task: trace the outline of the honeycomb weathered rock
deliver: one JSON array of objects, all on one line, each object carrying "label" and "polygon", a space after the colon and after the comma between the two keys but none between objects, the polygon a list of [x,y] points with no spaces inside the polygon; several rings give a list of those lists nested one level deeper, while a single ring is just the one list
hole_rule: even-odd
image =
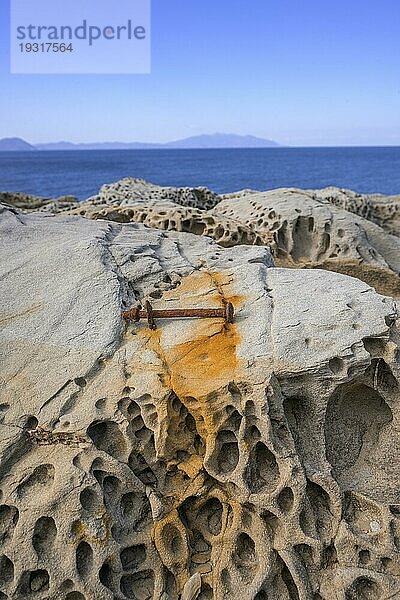
[{"label": "honeycomb weathered rock", "polygon": [[326,199],[318,199],[313,193],[295,189],[278,189],[267,192],[255,192],[247,191],[227,195],[213,210],[213,214],[220,214],[231,218],[251,227],[260,235],[273,234],[274,259],[277,265],[294,268],[323,268],[356,277],[375,287],[379,292],[400,297],[400,238],[388,233],[376,224],[353,213],[336,207]]},{"label": "honeycomb weathered rock", "polygon": [[33,199],[33,210],[29,201],[16,203],[27,212],[34,210],[84,216],[88,218],[113,220],[117,222],[138,222],[169,231],[182,231],[211,237],[219,244],[226,247],[242,244],[268,245],[278,265],[293,268],[322,268],[357,277],[376,288],[380,292],[400,298],[400,205],[399,196],[361,195],[351,191],[332,188],[308,191],[284,188],[265,192],[247,190],[219,196],[206,188],[178,188],[157,186],[140,179],[127,178],[102,186],[98,195],[80,203],[59,200]]},{"label": "honeycomb weathered rock", "polygon": [[254,245],[266,245],[272,239],[267,232],[263,234],[258,234],[250,227],[231,218],[216,214],[212,211],[207,211],[196,208],[180,206],[171,201],[161,200],[143,201],[137,202],[131,201],[128,206],[98,205],[94,204],[89,200],[68,211],[67,215],[78,215],[93,219],[100,219],[124,223],[135,222],[168,231],[177,231],[191,233],[210,237],[223,247],[229,247],[241,244]]},{"label": "honeycomb weathered rock", "polygon": [[[243,246],[224,250],[204,237],[172,232],[166,233],[136,225],[41,214],[25,215],[5,209],[0,215],[2,324],[0,390],[0,598],[87,600],[141,599],[228,600],[235,598],[254,600],[339,600],[400,598],[400,522],[399,337],[393,300],[379,295],[364,282],[327,271],[274,268],[267,249]],[[142,323],[123,326],[120,310],[148,297],[156,308],[220,306],[231,300],[237,311],[232,326],[219,319],[162,320],[155,332]]]},{"label": "honeycomb weathered rock", "polygon": [[350,190],[333,187],[330,187],[309,192],[318,199],[323,200],[327,200],[336,206],[358,215],[377,224],[390,234],[400,236],[400,195],[387,196],[380,194],[360,194]]},{"label": "honeycomb weathered rock", "polygon": [[218,203],[220,199],[218,195],[207,188],[203,187],[194,188],[186,187],[175,187],[159,186],[145,181],[141,179],[127,177],[121,180],[108,184],[103,185],[100,190],[98,195],[88,199],[94,204],[101,204],[123,206],[129,205],[138,201],[148,203],[146,202],[157,200],[168,200],[180,205],[207,210],[211,209]]}]

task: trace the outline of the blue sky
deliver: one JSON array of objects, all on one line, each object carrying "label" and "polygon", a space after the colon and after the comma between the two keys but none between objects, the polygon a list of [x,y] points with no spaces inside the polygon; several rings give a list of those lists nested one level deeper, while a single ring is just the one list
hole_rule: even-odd
[{"label": "blue sky", "polygon": [[396,0],[337,0],[330,2],[319,0],[204,0],[152,0],[152,71],[150,75],[9,75],[8,0],[1,0],[0,77],[0,137],[19,136],[33,142],[68,140],[75,142],[107,141],[166,141],[188,136],[219,131],[268,137],[289,145],[400,145],[400,3]]}]

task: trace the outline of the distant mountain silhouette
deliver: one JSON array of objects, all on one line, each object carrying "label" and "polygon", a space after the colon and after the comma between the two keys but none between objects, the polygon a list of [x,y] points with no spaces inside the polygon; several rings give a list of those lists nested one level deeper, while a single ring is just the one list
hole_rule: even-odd
[{"label": "distant mountain silhouette", "polygon": [[118,142],[88,143],[80,143],[76,144],[64,141],[52,143],[45,143],[32,145],[19,138],[5,138],[0,141],[0,151],[43,150],[111,150],[136,149],[169,149],[226,148],[256,148],[279,147],[278,143],[274,141],[253,136],[246,136],[231,134],[216,133],[212,135],[200,135],[165,143],[150,143],[134,142],[130,143]]},{"label": "distant mountain silhouette", "polygon": [[276,142],[268,139],[264,139],[249,135],[247,136],[232,134],[217,133],[212,135],[202,135],[190,137],[185,139],[167,143],[165,146],[172,148],[254,148],[277,147],[280,145]]},{"label": "distant mountain silhouette", "polygon": [[4,138],[0,140],[0,151],[35,151],[36,149],[35,147],[24,140],[20,138]]},{"label": "distant mountain silhouette", "polygon": [[138,149],[150,149],[163,148],[166,146],[162,144],[157,144],[134,142],[130,143],[118,142],[109,142],[87,143],[76,143],[76,144],[69,142],[62,141],[58,142],[37,144],[36,147],[39,150],[115,150]]}]

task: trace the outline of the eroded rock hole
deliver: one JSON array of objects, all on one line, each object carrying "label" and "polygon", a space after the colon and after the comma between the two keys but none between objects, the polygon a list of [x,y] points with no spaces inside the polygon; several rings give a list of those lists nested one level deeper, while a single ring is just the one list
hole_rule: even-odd
[{"label": "eroded rock hole", "polygon": [[245,408],[245,412],[244,410],[245,416],[254,416],[256,412],[255,404],[254,401],[250,400],[249,399],[246,403]]},{"label": "eroded rock hole", "polygon": [[152,600],[154,592],[154,574],[152,570],[147,570],[132,574],[122,576],[120,584],[120,590],[127,598],[135,600]]},{"label": "eroded rock hole", "polygon": [[257,442],[250,453],[248,462],[244,474],[245,481],[251,493],[257,493],[264,490],[273,491],[279,483],[279,468],[274,455],[262,442]]},{"label": "eroded rock hole", "polygon": [[107,453],[115,458],[121,458],[126,452],[126,445],[124,437],[117,424],[112,421],[103,421],[99,422],[95,422],[90,425],[87,431],[88,434],[97,448]]},{"label": "eroded rock hole", "polygon": [[43,464],[36,467],[30,476],[18,486],[17,490],[17,494],[19,498],[24,498],[28,494],[33,493],[37,493],[44,487],[48,486],[52,484],[54,480],[55,470],[53,464]]},{"label": "eroded rock hole", "polygon": [[128,493],[123,495],[121,499],[121,509],[123,520],[135,531],[142,531],[151,518],[151,509],[149,501],[145,495],[133,492]]},{"label": "eroded rock hole", "polygon": [[377,358],[383,355],[385,351],[387,344],[387,340],[380,338],[367,337],[363,339],[363,343],[366,351],[370,354],[372,358]]},{"label": "eroded rock hole", "polygon": [[49,588],[49,575],[47,571],[43,569],[41,569],[34,571],[30,572],[29,577],[29,591],[32,592],[47,591]]},{"label": "eroded rock hole", "polygon": [[381,592],[380,588],[377,583],[366,577],[358,577],[353,583],[346,591],[345,600],[379,600],[381,597]]},{"label": "eroded rock hole", "polygon": [[286,564],[283,564],[281,574],[282,579],[286,586],[289,596],[289,600],[300,600],[299,592],[291,573]]},{"label": "eroded rock hole", "polygon": [[222,527],[222,521],[223,507],[220,501],[216,498],[212,498],[207,501],[200,509],[197,517],[199,521],[203,523],[207,531],[212,535],[216,536],[220,534]]},{"label": "eroded rock hole", "polygon": [[87,578],[90,574],[93,567],[93,551],[90,545],[86,541],[81,541],[76,550],[76,566],[79,576],[84,579]]},{"label": "eroded rock hole", "polygon": [[258,562],[256,556],[255,544],[252,538],[246,533],[242,532],[237,538],[234,551],[232,558],[234,564],[240,575],[242,580],[249,583],[253,578],[258,567]]},{"label": "eroded rock hole", "polygon": [[217,471],[222,474],[225,475],[234,471],[239,461],[239,451],[237,439],[235,435],[232,431],[222,430],[217,435],[216,442],[217,460],[216,458],[217,466]]},{"label": "eroded rock hole", "polygon": [[70,579],[65,579],[60,585],[60,591],[64,592],[72,589],[74,585],[72,580]]},{"label": "eroded rock hole", "polygon": [[269,535],[271,539],[273,539],[277,533],[279,528],[279,520],[277,516],[271,512],[269,511],[265,511],[261,513],[261,517],[264,522]]},{"label": "eroded rock hole", "polygon": [[280,509],[284,512],[289,512],[293,508],[294,500],[294,495],[292,489],[288,487],[285,487],[280,493],[277,499],[278,505]]},{"label": "eroded rock hole", "polygon": [[0,544],[2,544],[8,539],[12,537],[15,528],[18,522],[19,517],[19,513],[18,509],[14,506],[4,505],[0,505]]},{"label": "eroded rock hole", "polygon": [[239,412],[235,409],[233,409],[230,415],[226,420],[223,425],[225,430],[231,430],[235,432],[238,432],[241,424],[242,417]]},{"label": "eroded rock hole", "polygon": [[111,475],[107,475],[102,481],[102,485],[104,500],[105,504],[109,507],[114,507],[116,504],[120,495],[120,491],[122,487],[121,481],[116,477]]},{"label": "eroded rock hole", "polygon": [[85,596],[81,593],[77,591],[72,591],[74,592],[70,592],[66,595],[65,600],[85,600]]},{"label": "eroded rock hole", "polygon": [[361,565],[367,565],[370,560],[370,552],[367,550],[363,550],[359,551],[359,561]]},{"label": "eroded rock hole", "polygon": [[36,522],[34,529],[32,540],[32,544],[39,559],[40,558],[46,555],[53,547],[57,534],[57,528],[53,518],[44,516],[39,518]]},{"label": "eroded rock hole", "polygon": [[312,549],[309,545],[305,544],[296,544],[293,548],[296,553],[303,564],[304,568],[308,570],[312,568],[313,562],[313,554]]},{"label": "eroded rock hole", "polygon": [[235,402],[238,403],[240,402],[242,398],[242,394],[239,388],[234,382],[230,382],[228,386],[228,390],[232,397]]},{"label": "eroded rock hole", "polygon": [[316,431],[317,425],[314,403],[309,399],[305,397],[298,397],[295,396],[286,398],[283,404],[285,416],[297,451],[303,464],[318,463],[320,459],[319,444],[310,444],[309,439],[318,440],[318,435]]},{"label": "eroded rock hole", "polygon": [[132,546],[123,549],[120,553],[120,559],[123,570],[127,571],[130,570],[135,570],[141,564],[146,560],[146,549],[145,545],[141,544],[140,545]]},{"label": "eroded rock hole", "polygon": [[337,357],[333,358],[329,361],[329,367],[331,371],[333,374],[337,374],[341,372],[344,368],[344,362],[341,358]]},{"label": "eroded rock hole", "polygon": [[212,600],[213,598],[213,591],[211,587],[207,584],[203,583],[201,587],[200,593],[197,599],[198,600]]},{"label": "eroded rock hole", "polygon": [[157,479],[154,473],[147,463],[143,455],[138,453],[137,451],[133,450],[128,459],[128,463],[135,476],[144,484],[153,487],[157,484]]},{"label": "eroded rock hole", "polygon": [[33,430],[37,428],[38,424],[39,423],[37,418],[33,416],[31,416],[27,415],[29,416],[24,417],[25,421],[23,427],[27,430]]},{"label": "eroded rock hole", "polygon": [[314,522],[317,533],[323,539],[330,539],[332,532],[332,525],[333,515],[331,511],[331,502],[328,493],[320,486],[314,482],[307,481],[306,493],[310,503],[310,507],[314,516]]},{"label": "eroded rock hole", "polygon": [[168,523],[163,529],[162,533],[162,537],[165,548],[168,553],[172,556],[177,556],[181,555],[184,550],[184,544],[180,533],[178,529],[172,524]]},{"label": "eroded rock hole", "polygon": [[371,361],[371,365],[369,369],[370,375],[373,382],[373,386],[378,389],[385,393],[390,393],[397,392],[399,388],[399,384],[392,372],[388,364],[382,359],[378,358]]},{"label": "eroded rock hole", "polygon": [[10,584],[14,579],[14,566],[12,562],[5,554],[0,557],[0,586],[6,586]]},{"label": "eroded rock hole", "polygon": [[112,570],[110,564],[107,562],[102,565],[102,566],[99,571],[99,579],[102,584],[106,587],[111,590],[113,590],[113,583]]},{"label": "eroded rock hole", "polygon": [[323,569],[332,568],[338,561],[337,552],[335,547],[333,543],[332,543],[324,549],[322,553],[321,565]]},{"label": "eroded rock hole", "polygon": [[[356,383],[340,385],[328,402],[325,423],[325,435],[327,460],[331,463],[335,475],[340,485],[346,485],[347,473],[352,468],[358,472],[362,472],[369,468],[372,476],[372,470],[380,470],[382,462],[378,440],[380,432],[392,421],[392,413],[388,405],[377,391],[363,384]],[[368,480],[364,477],[366,489],[368,489]],[[353,478],[349,475],[349,480]]]},{"label": "eroded rock hole", "polygon": [[164,568],[164,583],[165,593],[167,594],[167,598],[177,598],[178,596],[176,582],[174,575],[166,568]]},{"label": "eroded rock hole", "polygon": [[102,504],[96,493],[92,488],[86,487],[80,494],[80,502],[82,507],[87,511],[92,513],[96,512],[100,509]]},{"label": "eroded rock hole", "polygon": [[296,221],[292,230],[292,241],[293,245],[290,253],[294,261],[297,262],[303,261],[309,258],[310,251],[315,245],[313,230],[314,226],[314,221],[312,217],[299,216]]}]

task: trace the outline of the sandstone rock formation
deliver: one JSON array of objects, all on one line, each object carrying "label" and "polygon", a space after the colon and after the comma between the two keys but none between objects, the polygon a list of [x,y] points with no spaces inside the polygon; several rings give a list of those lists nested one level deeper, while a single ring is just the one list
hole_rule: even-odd
[{"label": "sandstone rock formation", "polygon": [[326,200],[339,207],[363,217],[379,225],[390,234],[400,236],[400,195],[386,196],[379,194],[373,194],[363,195],[350,190],[333,187],[329,187],[320,190],[310,191],[316,198]]},{"label": "sandstone rock formation", "polygon": [[[0,381],[0,599],[136,600],[267,600],[383,600],[400,597],[400,391],[399,336],[395,303],[357,279],[328,271],[275,268],[267,248],[244,246],[224,249],[204,237],[150,229],[143,226],[3,209],[0,215],[1,360]],[[231,300],[237,312],[231,326],[220,319],[161,320],[153,331],[143,322],[124,325],[120,311],[147,299],[157,308],[184,307],[219,307]]]},{"label": "sandstone rock formation", "polygon": [[35,196],[19,192],[0,192],[0,203],[8,204],[22,210],[30,211],[43,210],[50,211],[54,210],[57,212],[64,209],[70,209],[72,205],[77,204],[78,202],[77,198],[73,196],[65,196],[55,199]]},{"label": "sandstone rock formation", "polygon": [[186,187],[182,188],[160,186],[149,183],[141,179],[130,178],[128,177],[118,181],[103,185],[100,190],[98,195],[89,199],[94,204],[101,204],[121,206],[127,206],[137,201],[146,202],[156,200],[169,200],[174,202],[175,204],[207,210],[212,209],[219,201],[219,196],[205,187],[193,188]]},{"label": "sandstone rock formation", "polygon": [[274,259],[278,266],[302,268],[323,268],[356,277],[375,287],[379,292],[400,297],[400,237],[389,234],[375,223],[333,205],[326,199],[317,199],[316,194],[296,189],[279,189],[266,192],[245,191],[228,195],[214,208],[213,212],[237,220],[251,227],[261,236],[267,233],[273,234]]},{"label": "sandstone rock formation", "polygon": [[210,237],[223,247],[229,247],[241,244],[252,245],[265,245],[273,240],[267,231],[259,234],[254,231],[252,227],[242,224],[238,221],[213,212],[191,207],[186,207],[167,200],[150,200],[130,201],[128,206],[116,206],[105,204],[98,205],[89,200],[67,211],[69,215],[79,215],[87,218],[108,220],[123,223],[136,222],[167,231],[176,231],[192,233]]},{"label": "sandstone rock formation", "polygon": [[320,268],[354,276],[375,287],[379,292],[400,298],[400,201],[398,196],[364,195],[336,188],[308,191],[284,188],[265,192],[247,190],[219,196],[206,188],[178,188],[157,186],[140,179],[126,178],[120,181],[102,186],[98,194],[81,203],[75,202],[71,198],[55,200],[45,199],[13,199],[13,204],[27,212],[35,210],[82,216],[119,222],[137,222],[168,231],[182,231],[211,237],[220,245],[226,247],[243,244],[265,245],[269,247],[278,266],[294,268]]}]

